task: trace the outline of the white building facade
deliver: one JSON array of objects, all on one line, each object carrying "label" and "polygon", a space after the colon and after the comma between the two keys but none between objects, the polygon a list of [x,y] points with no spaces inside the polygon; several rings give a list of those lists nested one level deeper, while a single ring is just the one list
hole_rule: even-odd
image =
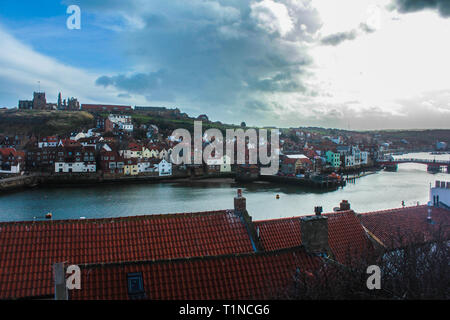
[{"label": "white building facade", "polygon": [[96,172],[96,164],[81,162],[65,163],[67,162],[56,162],[55,165],[55,173],[79,173]]}]

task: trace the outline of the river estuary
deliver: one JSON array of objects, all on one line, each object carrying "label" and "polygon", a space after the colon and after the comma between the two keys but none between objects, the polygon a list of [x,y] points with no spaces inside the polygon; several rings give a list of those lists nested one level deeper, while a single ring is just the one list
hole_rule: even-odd
[{"label": "river estuary", "polygon": [[[400,164],[397,172],[380,172],[359,178],[353,183],[348,183],[346,187],[330,192],[321,193],[293,186],[283,186],[264,183],[244,184],[235,184],[233,180],[182,182],[158,184],[117,184],[83,187],[45,188],[32,189],[10,194],[0,195],[0,221],[17,221],[37,219],[42,220],[46,212],[53,212],[53,219],[77,219],[81,217],[94,218],[149,214],[205,211],[232,208],[234,196],[237,188],[242,188],[247,201],[247,208],[254,220],[296,216],[313,213],[314,206],[323,206],[324,212],[330,212],[344,199],[348,200],[355,211],[362,212],[400,207],[403,201],[408,205],[424,204],[428,201],[430,184],[437,180],[450,181],[450,175],[446,173],[429,174],[426,170],[426,166],[419,164]],[[450,155],[431,155],[422,153],[405,155],[402,157],[413,158],[434,158],[441,160],[448,160]],[[280,194],[280,199],[276,199],[276,194]]]}]

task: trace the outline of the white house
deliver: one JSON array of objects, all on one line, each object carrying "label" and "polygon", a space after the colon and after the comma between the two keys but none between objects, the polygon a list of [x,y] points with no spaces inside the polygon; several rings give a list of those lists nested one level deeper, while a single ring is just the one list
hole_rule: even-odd
[{"label": "white house", "polygon": [[131,116],[127,115],[111,114],[108,117],[109,121],[110,121],[116,125],[119,129],[124,131],[131,132],[135,129],[132,123]]},{"label": "white house", "polygon": [[129,124],[120,122],[118,124],[119,129],[125,131],[129,132],[133,132],[134,128],[133,124]]},{"label": "white house", "polygon": [[220,172],[226,173],[231,172],[231,159],[228,155],[224,155],[223,158],[222,163],[220,167]]},{"label": "white house", "polygon": [[355,156],[352,154],[346,154],[345,157],[345,167],[351,167],[355,166]]},{"label": "white house", "polygon": [[87,164],[83,162],[75,162],[71,163],[61,162],[55,162],[55,172],[58,173],[75,173],[92,172],[96,172],[96,164]]},{"label": "white house", "polygon": [[138,172],[141,173],[146,173],[155,172],[157,169],[153,163],[149,161],[139,161],[138,164]]},{"label": "white house", "polygon": [[231,159],[228,155],[224,155],[224,156],[218,159],[214,158],[208,158],[206,162],[207,165],[213,167],[219,167],[220,172],[227,173],[227,172],[231,172]]},{"label": "white house", "polygon": [[48,136],[50,137],[45,137],[40,140],[39,139],[38,146],[40,148],[57,147],[58,143],[58,138],[54,136]]},{"label": "white house", "polygon": [[158,168],[159,176],[168,176],[172,175],[172,163],[168,162],[164,159],[158,164]]},{"label": "white house", "polygon": [[431,188],[430,189],[430,199],[431,203],[435,206],[441,206],[443,205],[450,209],[450,182],[436,181],[435,183],[435,187]]}]

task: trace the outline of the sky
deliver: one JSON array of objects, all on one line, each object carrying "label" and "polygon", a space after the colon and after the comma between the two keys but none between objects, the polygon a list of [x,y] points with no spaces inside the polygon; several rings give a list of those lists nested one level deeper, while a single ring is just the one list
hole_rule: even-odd
[{"label": "sky", "polygon": [[[192,116],[206,113],[211,120],[238,124],[244,120],[248,125],[285,127],[316,126],[357,130],[450,128],[450,1],[446,0],[131,0],[47,0],[33,1],[1,0],[0,5],[0,107],[16,107],[19,100],[31,99],[33,91],[45,91],[49,102],[56,102],[59,91],[63,97],[77,97],[81,103],[94,103],[176,107]],[[80,6],[81,29],[68,29],[66,21],[72,16],[66,11],[70,5]]]}]

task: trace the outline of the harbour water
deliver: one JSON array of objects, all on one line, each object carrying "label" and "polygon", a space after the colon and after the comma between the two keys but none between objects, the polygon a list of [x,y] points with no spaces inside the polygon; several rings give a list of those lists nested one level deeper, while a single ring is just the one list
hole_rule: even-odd
[{"label": "harbour water", "polygon": [[[38,188],[10,194],[0,195],[0,221],[42,220],[47,212],[53,212],[53,219],[68,219],[113,217],[135,215],[206,211],[232,208],[236,189],[241,187],[247,200],[247,209],[254,220],[279,218],[312,214],[315,206],[322,206],[325,212],[330,212],[344,199],[350,202],[352,209],[358,212],[363,212],[401,207],[403,201],[408,205],[424,204],[428,201],[430,184],[437,180],[450,181],[450,175],[446,173],[429,174],[426,170],[426,166],[419,164],[400,164],[397,172],[387,172],[383,171],[356,179],[355,183],[348,183],[346,187],[330,192],[316,192],[294,186],[276,185],[265,183],[242,184],[227,180],[210,182],[205,181],[152,184],[119,184],[79,187]],[[410,154],[399,157],[416,158],[426,158],[448,160],[450,155]],[[280,194],[280,199],[276,199],[276,194]]]}]

